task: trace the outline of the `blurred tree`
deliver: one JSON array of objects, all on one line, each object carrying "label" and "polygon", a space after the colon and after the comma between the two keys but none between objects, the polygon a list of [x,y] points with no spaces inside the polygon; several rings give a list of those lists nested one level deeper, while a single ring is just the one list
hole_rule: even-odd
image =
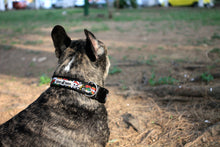
[{"label": "blurred tree", "polygon": [[89,4],[88,0],[83,0],[85,1],[84,6],[84,16],[88,16],[89,14]]},{"label": "blurred tree", "polygon": [[137,8],[138,4],[137,6],[137,1],[135,0],[115,0],[114,3],[114,7],[119,8],[117,9],[129,8],[127,7]]},{"label": "blurred tree", "polygon": [[116,9],[121,9],[125,8],[129,6],[126,0],[115,0],[114,3],[114,7],[118,8]]},{"label": "blurred tree", "polygon": [[113,11],[113,0],[106,0],[108,12],[108,18],[111,19],[113,18],[113,13],[112,15]]},{"label": "blurred tree", "polygon": [[133,8],[137,8],[138,4],[137,6],[137,1],[135,0],[130,0],[131,7]]}]

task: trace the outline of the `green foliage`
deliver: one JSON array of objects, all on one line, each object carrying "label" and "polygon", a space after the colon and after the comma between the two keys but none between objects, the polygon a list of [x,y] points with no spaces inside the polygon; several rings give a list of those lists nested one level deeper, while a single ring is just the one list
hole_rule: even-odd
[{"label": "green foliage", "polygon": [[205,45],[203,44],[211,45],[211,41],[209,39],[205,38],[197,40],[196,45]]},{"label": "green foliage", "polygon": [[220,55],[220,48],[214,48],[209,52],[212,53],[216,53]]},{"label": "green foliage", "polygon": [[45,84],[49,84],[51,80],[47,75],[43,74],[40,78],[39,86],[40,84],[40,86]]},{"label": "green foliage", "polygon": [[[29,10],[9,11],[3,12],[5,13],[0,13],[0,21],[1,19],[0,31],[5,33],[3,35],[14,35],[12,36],[29,33],[35,34],[46,33],[39,28],[50,28],[58,22],[66,28],[71,28],[75,26],[79,26],[81,24],[85,21],[94,22],[104,22],[109,20],[97,17],[98,14],[102,14],[107,15],[107,11],[103,11],[106,9],[94,9],[90,8],[90,15],[87,17],[83,17],[83,8],[75,8],[73,9],[61,9],[39,10]],[[119,22],[136,21],[140,20],[148,23],[155,23],[159,24],[162,20],[162,22],[166,21],[167,22],[166,26],[170,26],[173,25],[174,21],[188,22],[188,25],[183,27],[179,24],[179,28],[184,28],[189,27],[192,25],[198,28],[198,26],[209,26],[211,25],[216,26],[220,26],[220,9],[193,9],[187,8],[185,9],[125,9],[120,11],[113,17],[112,21],[121,21]],[[107,25],[102,24],[98,30],[99,31],[106,30],[110,30]],[[216,33],[211,37],[216,39],[219,38],[219,34]],[[204,41],[198,41],[203,43],[207,43],[208,39]],[[62,15],[64,11],[66,11],[66,15]],[[98,29],[93,27],[96,31]],[[80,31],[79,29],[75,31]],[[124,29],[120,31],[125,31]]]},{"label": "green foliage", "polygon": [[121,68],[117,67],[118,66],[114,66],[110,68],[109,73],[111,75],[116,74],[122,72]]},{"label": "green foliage", "polygon": [[211,60],[217,63],[217,64],[220,63],[220,48],[212,48],[214,49],[210,50],[208,54],[210,54],[210,56],[209,56]]},{"label": "green foliage", "polygon": [[0,45],[0,50],[6,50],[4,51],[10,50],[14,47],[13,46],[7,45]]},{"label": "green foliage", "polygon": [[138,62],[140,62],[142,64],[152,65],[155,64],[156,61],[154,60],[157,56],[152,54],[151,56],[150,54],[146,60],[144,56],[138,56]]},{"label": "green foliage", "polygon": [[154,71],[151,75],[151,78],[149,80],[149,84],[152,86],[156,85],[155,76],[156,78]]},{"label": "green foliage", "polygon": [[204,73],[202,73],[201,76],[202,80],[208,83],[209,82],[215,79],[214,78],[211,74],[210,74],[206,72]]},{"label": "green foliage", "polygon": [[41,40],[34,40],[32,41],[28,40],[23,43],[26,45],[38,45],[43,43],[43,41]]},{"label": "green foliage", "polygon": [[177,80],[169,76],[167,77],[161,77],[158,79],[157,84],[161,85],[165,84],[169,84],[172,85],[176,83],[177,82],[179,82]]},{"label": "green foliage", "polygon": [[126,8],[129,6],[126,0],[115,0],[114,3],[114,7],[119,8],[121,9]]},{"label": "green foliage", "polygon": [[120,32],[123,33],[127,31],[127,30],[122,27],[124,26],[120,27],[122,26],[116,26],[115,29]]},{"label": "green foliage", "polygon": [[214,33],[211,38],[214,39],[220,39],[220,34],[216,33]]},{"label": "green foliage", "polygon": [[133,8],[137,8],[138,4],[137,6],[137,1],[135,0],[115,0],[114,3],[114,7],[122,9],[124,8],[128,8],[130,6]]},{"label": "green foliage", "polygon": [[158,46],[157,49],[160,50],[164,50],[164,47],[162,46]]},{"label": "green foliage", "polygon": [[157,80],[156,81],[156,76],[154,72],[151,74],[151,78],[149,79],[149,83],[151,86],[160,85],[172,85],[178,82],[179,81],[169,76],[167,77],[161,77]]},{"label": "green foliage", "polygon": [[123,56],[122,60],[126,61],[127,59],[128,61],[128,56],[124,55],[126,56]]},{"label": "green foliage", "polygon": [[123,84],[121,87],[122,90],[128,90],[129,88],[125,85]]},{"label": "green foliage", "polygon": [[130,0],[131,7],[133,8],[137,8],[138,7],[137,2],[136,0]]},{"label": "green foliage", "polygon": [[154,58],[156,58],[156,55],[149,55],[148,59],[145,61],[147,63],[145,64],[152,65],[155,63]]},{"label": "green foliage", "polygon": [[[96,24],[91,27],[91,31],[94,32],[106,31],[110,30],[109,26],[107,24],[103,23],[100,23]],[[81,29],[81,31],[82,31],[82,30]]]},{"label": "green foliage", "polygon": [[177,63],[185,63],[189,60],[187,58],[185,59],[180,58],[178,59],[174,59],[173,61]]}]

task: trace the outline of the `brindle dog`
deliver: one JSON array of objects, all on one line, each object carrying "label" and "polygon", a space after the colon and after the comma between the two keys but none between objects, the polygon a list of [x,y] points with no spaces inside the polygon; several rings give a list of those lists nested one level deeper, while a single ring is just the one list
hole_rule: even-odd
[{"label": "brindle dog", "polygon": [[[71,147],[78,146],[105,146],[109,138],[109,134],[110,134],[107,122],[107,112],[102,100],[100,103],[99,99],[105,98],[106,92],[97,95],[93,97],[78,91],[60,86],[50,86],[36,101],[31,104],[24,110],[0,126],[0,146],[59,146],[67,146]],[[58,63],[53,76],[73,79],[77,79],[78,81],[87,82],[91,81],[98,85],[103,89],[105,79],[107,75],[110,64],[105,45],[95,37],[92,33],[87,30],[84,30],[86,36],[86,40],[71,40],[66,33],[62,26],[57,25],[53,29],[51,34],[55,49],[55,52],[58,59]]]}]

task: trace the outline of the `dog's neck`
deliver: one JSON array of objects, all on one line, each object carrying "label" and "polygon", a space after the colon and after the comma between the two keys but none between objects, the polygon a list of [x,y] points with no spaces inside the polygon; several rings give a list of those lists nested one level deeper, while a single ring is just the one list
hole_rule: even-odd
[{"label": "dog's neck", "polygon": [[100,86],[93,82],[86,82],[75,78],[71,78],[58,76],[53,76],[51,82],[50,86],[53,87],[57,87],[70,89],[78,92],[85,95],[85,96],[89,98],[94,99],[101,103],[105,103],[106,102],[106,98],[108,93],[108,90],[103,87]]}]

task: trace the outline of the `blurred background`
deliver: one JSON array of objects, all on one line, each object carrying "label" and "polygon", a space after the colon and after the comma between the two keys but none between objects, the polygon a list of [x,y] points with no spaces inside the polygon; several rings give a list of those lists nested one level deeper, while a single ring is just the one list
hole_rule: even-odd
[{"label": "blurred background", "polygon": [[[134,8],[141,7],[147,7],[160,6],[164,7],[175,6],[183,6],[204,7],[209,7],[207,8],[213,7],[216,3],[218,6],[219,0],[88,0],[88,3],[90,6],[99,7],[113,6],[117,8],[126,8],[130,7]],[[6,10],[17,9],[37,9],[41,8],[41,9],[62,8],[78,7],[82,7],[86,4],[85,0],[1,0],[0,3],[1,9],[2,11]]]},{"label": "blurred background", "polygon": [[105,86],[110,92],[106,105],[109,116],[109,125],[111,132],[108,146],[220,146],[220,48],[220,0],[141,0],[52,0],[21,0],[17,1],[9,0],[0,0],[0,125],[22,110],[39,97],[39,95],[49,87],[50,79],[56,66],[57,62],[52,41],[50,34],[53,27],[58,24],[63,26],[72,40],[85,39],[84,27],[93,32],[98,39],[105,43],[108,48],[108,52],[111,63],[109,74],[105,82]]}]

